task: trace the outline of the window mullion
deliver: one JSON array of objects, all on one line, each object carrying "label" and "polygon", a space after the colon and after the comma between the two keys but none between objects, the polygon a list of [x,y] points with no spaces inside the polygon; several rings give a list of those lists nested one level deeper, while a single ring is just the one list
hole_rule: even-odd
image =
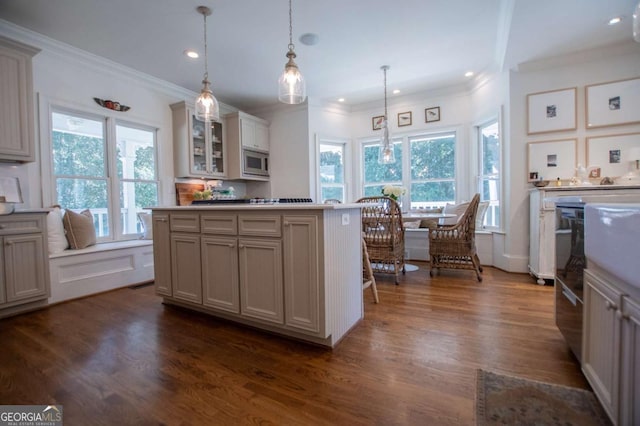
[{"label": "window mullion", "polygon": [[108,182],[107,186],[107,190],[109,209],[109,223],[112,230],[112,238],[118,240],[122,234],[122,227],[120,217],[120,211],[119,182],[117,174],[116,153],[116,121],[112,118],[106,118],[106,142],[105,146],[106,152],[105,158],[107,178]]}]

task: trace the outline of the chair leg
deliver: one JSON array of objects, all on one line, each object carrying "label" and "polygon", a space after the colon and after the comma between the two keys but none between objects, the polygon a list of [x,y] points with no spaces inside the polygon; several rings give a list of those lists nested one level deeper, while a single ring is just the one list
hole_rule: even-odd
[{"label": "chair leg", "polygon": [[477,254],[474,254],[474,257],[477,263],[479,271],[482,272],[483,272],[483,269],[481,263],[480,265],[480,260]]},{"label": "chair leg", "polygon": [[471,259],[474,266],[478,281],[482,283],[482,278],[481,271],[482,273],[482,268],[480,264],[479,257],[475,254],[474,254]]}]

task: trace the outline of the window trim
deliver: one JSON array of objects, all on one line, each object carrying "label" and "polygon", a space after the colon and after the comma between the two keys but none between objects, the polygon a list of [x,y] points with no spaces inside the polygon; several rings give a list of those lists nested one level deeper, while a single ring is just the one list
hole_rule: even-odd
[{"label": "window trim", "polygon": [[[106,164],[105,177],[107,181],[107,199],[108,206],[113,216],[108,218],[109,222],[110,236],[96,238],[98,243],[105,242],[124,241],[138,239],[143,233],[123,234],[121,229],[116,229],[115,220],[115,199],[112,193],[112,188],[116,188],[119,195],[119,184],[120,180],[117,176],[117,169],[115,163],[115,143],[111,149],[107,138],[112,137],[115,142],[115,129],[116,124],[154,131],[154,140],[155,182],[157,189],[158,205],[163,204],[162,189],[162,183],[160,179],[162,175],[162,167],[159,161],[159,134],[161,126],[143,119],[129,120],[122,120],[115,113],[108,110],[93,111],[92,107],[75,103],[38,94],[39,131],[40,147],[40,162],[42,205],[46,207],[56,204],[57,197],[53,166],[52,143],[52,135],[53,129],[52,116],[53,112],[72,114],[94,120],[104,121],[104,129]],[[113,126],[110,131],[109,122]],[[113,183],[112,175],[117,183]]]},{"label": "window trim", "polygon": [[[428,138],[440,135],[452,134],[455,135],[455,160],[454,171],[455,203],[457,203],[468,186],[464,185],[464,177],[462,173],[461,150],[461,145],[464,132],[462,126],[449,126],[431,130],[427,129],[423,129],[409,132],[397,133],[391,133],[391,140],[399,140],[402,145],[402,152],[408,152],[402,159],[402,182],[385,182],[379,184],[400,184],[408,190],[401,198],[403,205],[410,205],[411,178],[410,167],[411,169],[410,154],[410,139],[423,137]],[[380,143],[380,137],[364,137],[358,139],[358,153],[357,157],[358,177],[357,187],[358,197],[362,197],[364,193],[365,180],[364,177],[364,150],[365,146],[375,145]]]},{"label": "window trim", "polygon": [[504,218],[505,214],[504,203],[504,156],[504,150],[502,122],[499,114],[488,118],[479,122],[474,126],[475,134],[476,155],[475,168],[476,166],[475,181],[475,189],[481,196],[481,201],[486,201],[482,198],[483,190],[482,185],[484,180],[492,176],[483,174],[483,158],[482,135],[482,129],[494,123],[498,125],[498,140],[500,145],[499,156],[500,172],[497,177],[498,186],[497,190],[498,196],[498,207],[499,217],[498,224],[494,226],[487,225],[482,229],[488,231],[499,231],[503,229]]},{"label": "window trim", "polygon": [[[316,135],[315,146],[315,155],[316,153],[315,164],[316,199],[320,204],[322,201],[322,187],[343,187],[344,203],[349,202],[352,194],[350,190],[351,186],[351,164],[350,141],[346,139],[326,137],[320,135]],[[343,150],[344,184],[322,185],[320,177],[320,145],[326,145],[341,146]]]}]

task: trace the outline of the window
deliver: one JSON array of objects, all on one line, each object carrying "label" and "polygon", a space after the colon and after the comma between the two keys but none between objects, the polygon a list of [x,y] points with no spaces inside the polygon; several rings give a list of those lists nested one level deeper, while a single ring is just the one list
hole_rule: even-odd
[{"label": "window", "polygon": [[484,227],[500,227],[500,204],[501,182],[501,153],[499,131],[499,125],[497,120],[493,120],[478,127],[479,152],[479,168],[478,191],[481,196],[481,201],[489,201],[489,206],[484,218]]},{"label": "window", "polygon": [[363,145],[363,196],[381,196],[383,187],[388,184],[399,185],[403,185],[402,178],[403,174],[402,165],[402,141],[396,139],[392,141],[396,163],[390,164],[379,164],[378,159],[380,147],[379,141],[373,142],[368,142]]},{"label": "window", "polygon": [[435,135],[423,135],[409,138],[411,152],[410,161],[411,179],[409,189],[411,209],[433,207],[455,202],[455,145],[456,141],[455,132]]},{"label": "window", "polygon": [[328,199],[336,199],[346,203],[345,168],[345,143],[335,143],[324,141],[320,141],[319,146],[319,175],[320,195],[321,203]]},{"label": "window", "polygon": [[456,132],[445,132],[445,133],[413,135],[394,139],[393,143],[396,162],[390,165],[378,164],[379,141],[363,143],[363,196],[381,195],[381,191],[384,185],[390,184],[404,187],[407,191],[402,201],[409,201],[409,209],[425,208],[444,205],[448,202],[454,203],[456,198],[456,166],[455,162],[456,146]]},{"label": "window", "polygon": [[157,205],[158,187],[155,156],[156,144],[156,129],[122,123],[109,118],[53,109],[52,115],[52,130],[51,141],[53,196],[54,202],[63,208],[78,211],[90,209],[93,215],[98,241],[134,238],[142,231],[136,215],[145,207]]}]

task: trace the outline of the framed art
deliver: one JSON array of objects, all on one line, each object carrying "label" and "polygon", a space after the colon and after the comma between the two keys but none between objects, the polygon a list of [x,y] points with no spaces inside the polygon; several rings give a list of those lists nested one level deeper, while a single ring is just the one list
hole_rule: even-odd
[{"label": "framed art", "polygon": [[577,139],[567,139],[563,140],[554,140],[535,142],[529,142],[527,151],[528,163],[528,182],[532,182],[540,179],[553,181],[558,178],[563,179],[569,179],[574,176],[577,159]]},{"label": "framed art", "polygon": [[375,130],[379,130],[382,128],[382,124],[384,120],[384,116],[377,116],[372,118],[372,129]]},{"label": "framed art", "polygon": [[577,87],[536,93],[527,95],[527,135],[570,130],[575,130],[577,127],[577,108],[576,104],[577,100]]},{"label": "framed art", "polygon": [[587,128],[594,128],[636,123],[640,123],[640,77],[631,79],[597,84],[586,86],[585,90],[586,104],[586,118]]},{"label": "framed art", "polygon": [[432,107],[430,108],[426,108],[425,111],[425,123],[440,121],[440,107]]},{"label": "framed art", "polygon": [[591,137],[587,137],[586,158],[587,164],[591,167],[599,167],[601,177],[609,177],[614,178],[622,176],[635,169],[635,161],[640,159],[640,133],[625,134]]},{"label": "framed art", "polygon": [[406,112],[398,113],[398,127],[406,126],[410,126],[412,123],[412,112],[408,111],[410,112]]}]

